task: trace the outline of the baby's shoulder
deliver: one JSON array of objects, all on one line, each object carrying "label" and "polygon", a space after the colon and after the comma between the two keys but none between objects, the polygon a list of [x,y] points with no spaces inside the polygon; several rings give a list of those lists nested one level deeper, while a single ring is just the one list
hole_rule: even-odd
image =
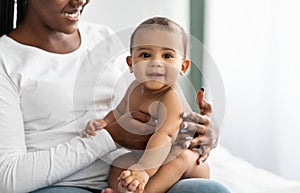
[{"label": "baby's shoulder", "polygon": [[191,111],[191,109],[188,102],[187,101],[184,94],[181,89],[179,85],[175,85],[171,87],[170,88],[167,93],[165,93],[161,99],[162,102],[165,103],[169,104],[168,106],[172,108],[178,107],[183,110]]}]

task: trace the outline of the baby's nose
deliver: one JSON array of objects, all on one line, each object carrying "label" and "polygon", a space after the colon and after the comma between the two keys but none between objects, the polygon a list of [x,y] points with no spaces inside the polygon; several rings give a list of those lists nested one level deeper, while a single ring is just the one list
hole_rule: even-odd
[{"label": "baby's nose", "polygon": [[162,65],[163,65],[161,61],[157,60],[153,60],[150,62],[150,66],[153,67],[162,67]]}]

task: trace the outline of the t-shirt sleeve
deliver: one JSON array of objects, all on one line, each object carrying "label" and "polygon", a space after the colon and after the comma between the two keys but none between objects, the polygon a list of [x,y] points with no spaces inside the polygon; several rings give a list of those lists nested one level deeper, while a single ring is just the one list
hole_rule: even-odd
[{"label": "t-shirt sleeve", "polygon": [[55,183],[89,165],[98,158],[103,156],[110,152],[116,148],[115,144],[106,130],[102,130],[98,131],[97,135],[89,139],[85,138],[77,137],[48,149],[41,150],[32,152],[28,152],[26,147],[25,134],[22,112],[19,104],[20,100],[19,94],[17,88],[6,73],[4,68],[0,60],[0,134],[0,174],[1,178],[0,183],[0,192],[27,192]]}]

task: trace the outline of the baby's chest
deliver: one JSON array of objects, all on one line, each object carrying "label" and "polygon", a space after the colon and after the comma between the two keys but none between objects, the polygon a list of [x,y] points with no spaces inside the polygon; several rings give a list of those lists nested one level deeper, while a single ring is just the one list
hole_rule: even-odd
[{"label": "baby's chest", "polygon": [[150,114],[152,117],[157,118],[158,110],[158,109],[160,102],[157,100],[148,100],[141,98],[139,99],[133,99],[129,100],[128,111],[132,112],[133,111],[138,111]]}]

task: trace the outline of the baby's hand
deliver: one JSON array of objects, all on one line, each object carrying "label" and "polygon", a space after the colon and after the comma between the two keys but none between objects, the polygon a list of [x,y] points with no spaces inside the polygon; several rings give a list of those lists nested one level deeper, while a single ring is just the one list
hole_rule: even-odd
[{"label": "baby's hand", "polygon": [[107,124],[103,119],[99,119],[97,120],[93,120],[89,121],[86,127],[82,132],[83,137],[89,138],[90,136],[94,136],[96,135],[96,131],[101,129],[105,127]]},{"label": "baby's hand", "polygon": [[[128,191],[138,193],[143,193],[144,189],[146,185],[149,180],[149,176],[146,171],[139,169],[134,169],[137,168],[141,168],[136,164],[132,166],[131,165],[130,170],[123,171],[118,179],[119,181],[119,187],[121,186],[122,188],[127,187]],[[136,166],[138,167],[135,167]]]}]

